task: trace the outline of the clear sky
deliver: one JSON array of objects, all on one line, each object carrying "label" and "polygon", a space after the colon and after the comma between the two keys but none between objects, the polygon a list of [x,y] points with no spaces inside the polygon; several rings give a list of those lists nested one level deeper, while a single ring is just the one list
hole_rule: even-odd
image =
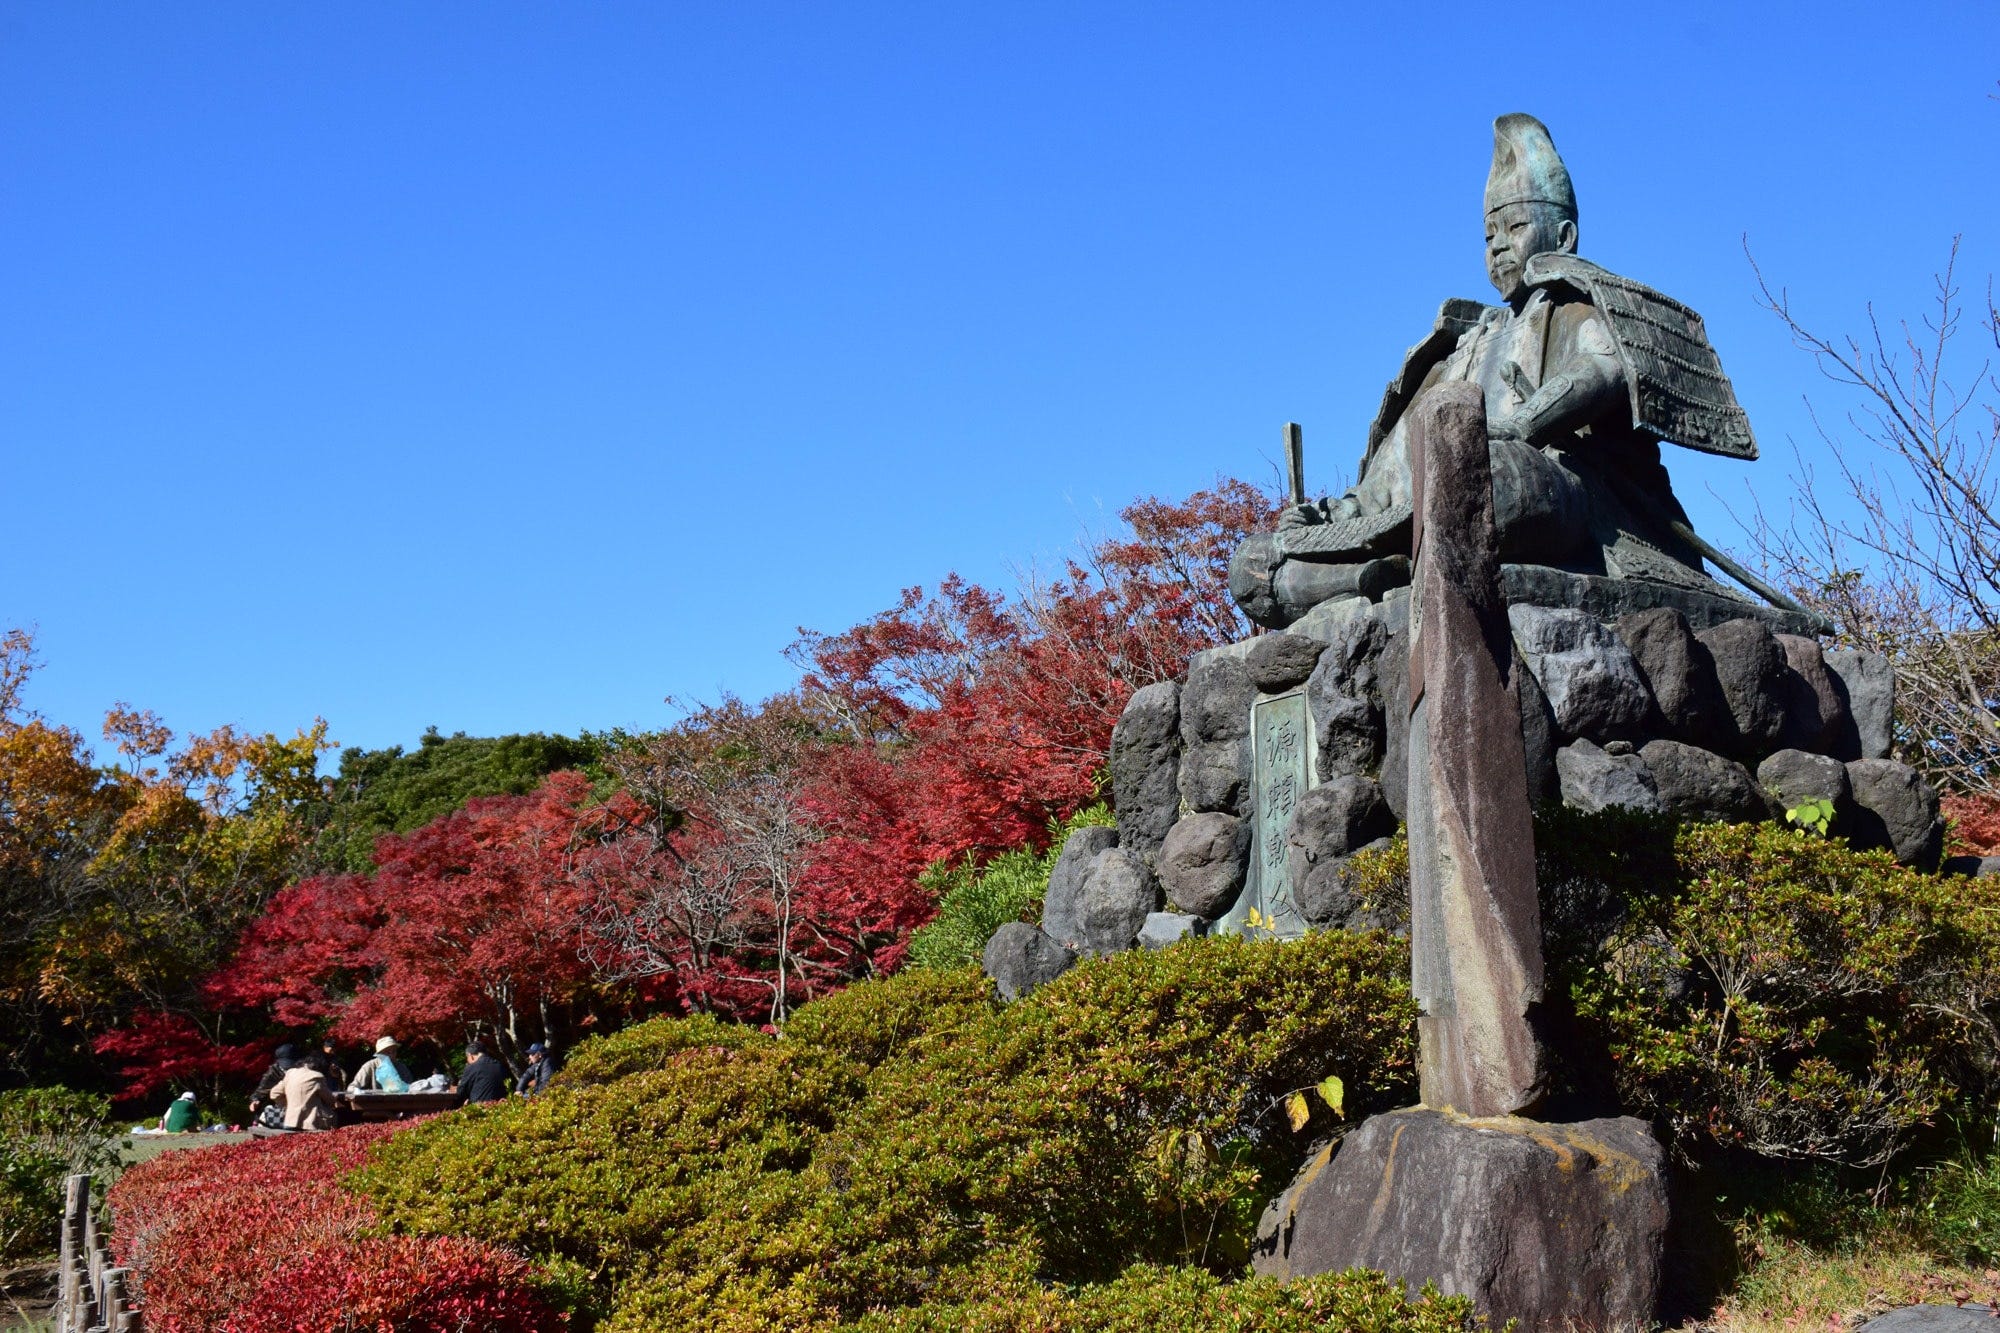
[{"label": "clear sky", "polygon": [[343,744],[410,744],[427,724],[482,733],[664,724],[663,695],[769,694],[792,679],[781,652],[801,625],[837,631],[951,570],[1004,586],[1020,565],[1054,560],[1140,493],[1183,494],[1226,472],[1268,478],[1285,419],[1304,423],[1310,478],[1323,487],[1351,469],[1381,387],[1446,295],[1484,296],[1479,204],[1495,114],[1526,109],[1546,120],[1578,183],[1584,254],[1700,309],[1765,447],[1754,467],[1668,451],[1696,525],[1731,544],[1747,483],[1781,507],[1808,392],[1835,403],[1756,297],[1741,241],[1825,328],[1921,309],[1955,232],[1975,290],[2000,263],[2000,4],[1443,5],[1063,3],[130,4],[1,2],[0,32],[0,623],[36,626],[47,665],[29,701],[88,732],[114,699],[154,708],[177,727],[289,730],[322,714]]}]

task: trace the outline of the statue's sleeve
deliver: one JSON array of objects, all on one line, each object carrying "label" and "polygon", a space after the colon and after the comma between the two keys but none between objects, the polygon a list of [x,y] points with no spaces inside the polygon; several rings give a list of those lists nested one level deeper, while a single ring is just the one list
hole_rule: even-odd
[{"label": "statue's sleeve", "polygon": [[1564,437],[1615,408],[1622,413],[1630,392],[1617,347],[1600,314],[1585,305],[1570,306],[1574,323],[1569,337],[1563,338],[1560,357],[1540,386],[1497,427],[1499,432],[1540,445]]}]

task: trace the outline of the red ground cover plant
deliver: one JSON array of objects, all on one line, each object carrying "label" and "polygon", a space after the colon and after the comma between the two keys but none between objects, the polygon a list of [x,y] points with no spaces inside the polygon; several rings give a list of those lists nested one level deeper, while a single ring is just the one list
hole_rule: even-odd
[{"label": "red ground cover plant", "polygon": [[385,1125],[168,1153],[126,1171],[110,1192],[113,1255],[139,1274],[146,1326],[157,1333],[445,1333],[474,1328],[520,1333],[564,1328],[567,1320],[541,1300],[526,1261],[496,1247],[462,1240],[381,1238],[361,1234],[377,1221],[373,1207],[338,1183],[364,1162],[369,1146],[405,1126]]},{"label": "red ground cover plant", "polygon": [[1941,806],[1949,822],[1949,854],[1987,856],[2000,855],[2000,799],[1989,795],[1967,794],[1950,794],[1941,798]]}]

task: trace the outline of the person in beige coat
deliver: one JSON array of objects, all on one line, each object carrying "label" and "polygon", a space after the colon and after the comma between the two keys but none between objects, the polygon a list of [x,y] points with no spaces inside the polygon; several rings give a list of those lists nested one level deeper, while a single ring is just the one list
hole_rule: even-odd
[{"label": "person in beige coat", "polygon": [[273,1092],[272,1100],[284,1108],[284,1125],[286,1129],[311,1131],[330,1130],[336,1127],[336,1115],[331,1086],[325,1074],[319,1068],[300,1062],[288,1070]]}]

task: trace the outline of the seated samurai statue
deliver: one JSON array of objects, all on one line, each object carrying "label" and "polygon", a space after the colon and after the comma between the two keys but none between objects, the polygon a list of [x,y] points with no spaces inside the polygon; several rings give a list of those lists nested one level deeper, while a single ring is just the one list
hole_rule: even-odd
[{"label": "seated samurai statue", "polygon": [[1485,390],[1496,517],[1503,561],[1723,593],[1702,569],[1702,553],[1717,554],[1692,533],[1661,461],[1659,441],[1746,460],[1756,458],[1755,441],[1698,315],[1671,299],[1577,257],[1577,206],[1570,178],[1544,125],[1529,114],[1509,114],[1496,121],[1494,155],[1485,193],[1486,268],[1504,305],[1448,299],[1431,334],[1409,352],[1369,431],[1358,484],[1342,495],[1289,507],[1275,532],[1252,536],[1238,549],[1231,566],[1231,592],[1253,622],[1281,629],[1324,600],[1381,593],[1408,581],[1412,493],[1403,415],[1424,389],[1444,381],[1473,381]]}]

